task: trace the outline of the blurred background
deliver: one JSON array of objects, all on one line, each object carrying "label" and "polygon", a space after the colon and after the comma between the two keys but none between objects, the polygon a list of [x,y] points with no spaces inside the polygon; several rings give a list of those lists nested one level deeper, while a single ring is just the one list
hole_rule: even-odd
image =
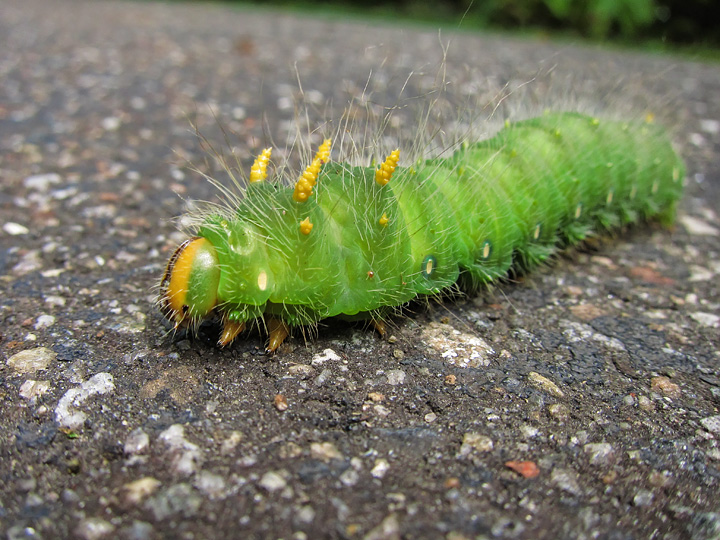
[{"label": "blurred background", "polygon": [[603,41],[608,40],[627,45],[640,45],[668,49],[688,48],[696,50],[720,48],[720,0],[443,0],[439,1],[419,0],[226,0],[239,4],[249,4],[352,15],[373,16],[388,20],[399,18],[405,20],[452,26],[472,30],[491,30],[496,29],[584,38]]}]

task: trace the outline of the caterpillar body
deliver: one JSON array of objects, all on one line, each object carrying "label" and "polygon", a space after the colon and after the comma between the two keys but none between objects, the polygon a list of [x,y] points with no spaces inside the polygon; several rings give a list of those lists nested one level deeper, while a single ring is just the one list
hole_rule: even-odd
[{"label": "caterpillar body", "polygon": [[506,125],[493,138],[460,146],[451,156],[422,160],[401,167],[397,149],[378,167],[363,167],[330,161],[330,140],[326,140],[294,187],[266,180],[271,149],[264,150],[252,167],[247,188],[231,215],[221,211],[207,215],[195,234],[175,251],[162,278],[159,302],[164,315],[178,327],[194,324],[218,314],[224,326],[218,344],[227,346],[251,321],[265,321],[270,334],[268,351],[275,351],[295,325],[312,325],[327,317],[370,318],[382,333],[383,321],[393,309],[421,296],[436,295],[458,284],[471,291],[512,271],[525,272],[550,257],[556,250],[576,244],[591,234],[649,218],[671,224],[682,189],[685,168],[662,128],[651,123],[607,121],[573,112],[551,113]]}]

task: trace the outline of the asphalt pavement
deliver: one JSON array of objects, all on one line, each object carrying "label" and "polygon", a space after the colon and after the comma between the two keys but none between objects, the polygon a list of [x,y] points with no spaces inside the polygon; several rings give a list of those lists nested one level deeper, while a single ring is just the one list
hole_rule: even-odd
[{"label": "asphalt pavement", "polygon": [[[0,530],[6,538],[104,538],[467,539],[503,538],[720,539],[720,219],[720,66],[680,56],[633,52],[591,45],[390,23],[371,23],[213,4],[1,0],[0,5],[0,404]],[[558,108],[589,111],[610,117],[649,117],[666,126],[687,165],[686,191],[673,229],[643,223],[564,254],[531,274],[497,284],[479,295],[413,304],[393,321],[385,340],[362,324],[331,320],[311,336],[296,332],[275,355],[264,354],[264,335],[250,331],[225,350],[216,348],[217,328],[208,324],[194,336],[173,333],[154,304],[158,282],[197,201],[217,201],[220,192],[201,172],[233,185],[214,157],[223,156],[248,171],[254,154],[267,145],[294,170],[326,131],[347,135],[338,148],[439,138],[438,151],[458,134],[483,137],[507,119]]]}]

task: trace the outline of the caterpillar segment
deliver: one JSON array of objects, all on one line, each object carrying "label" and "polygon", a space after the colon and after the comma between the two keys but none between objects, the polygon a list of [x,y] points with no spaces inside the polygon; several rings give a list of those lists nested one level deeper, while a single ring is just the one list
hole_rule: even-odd
[{"label": "caterpillar segment", "polygon": [[362,167],[330,161],[331,141],[326,139],[293,187],[266,178],[271,149],[264,149],[251,168],[249,184],[233,212],[208,214],[193,236],[174,251],[161,282],[159,303],[164,314],[177,328],[197,326],[204,318],[217,317],[223,322],[218,344],[228,347],[247,326],[265,327],[269,334],[267,350],[275,352],[296,326],[314,325],[323,318],[369,319],[381,336],[385,331],[384,319],[396,308],[418,297],[441,294],[458,283],[470,292],[511,272],[526,272],[549,258],[556,250],[577,244],[588,236],[650,218],[671,224],[682,189],[684,166],[661,127],[649,122],[611,122],[575,113],[548,113],[538,117],[507,124],[492,139],[464,144],[449,157],[421,160],[406,168],[400,164],[400,150],[392,151],[379,167]]}]

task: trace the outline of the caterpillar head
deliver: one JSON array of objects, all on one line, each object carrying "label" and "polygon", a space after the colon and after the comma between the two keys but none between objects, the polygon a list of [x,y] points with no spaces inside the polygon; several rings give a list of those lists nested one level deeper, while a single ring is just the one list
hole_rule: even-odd
[{"label": "caterpillar head", "polygon": [[220,279],[220,267],[216,250],[212,243],[205,238],[195,237],[184,242],[178,248],[170,259],[160,286],[160,304],[164,315],[178,327],[203,319],[213,311],[218,301],[218,286]]}]

